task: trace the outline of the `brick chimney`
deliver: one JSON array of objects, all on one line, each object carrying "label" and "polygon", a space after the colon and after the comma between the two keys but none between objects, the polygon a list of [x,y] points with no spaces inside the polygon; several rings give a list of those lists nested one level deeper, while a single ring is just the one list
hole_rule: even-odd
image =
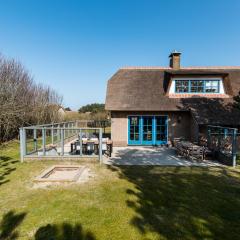
[{"label": "brick chimney", "polygon": [[170,60],[170,67],[174,69],[180,69],[180,57],[181,53],[176,51],[177,50],[173,51],[169,56]]}]

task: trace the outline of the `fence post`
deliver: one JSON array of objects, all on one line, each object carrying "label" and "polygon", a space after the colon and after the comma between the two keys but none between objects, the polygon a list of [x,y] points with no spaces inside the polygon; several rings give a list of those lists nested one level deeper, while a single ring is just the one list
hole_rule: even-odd
[{"label": "fence post", "polygon": [[226,140],[228,132],[228,131],[225,127],[224,129],[224,137]]},{"label": "fence post", "polygon": [[51,134],[52,140],[52,144],[54,144],[54,126],[52,124]]},{"label": "fence post", "polygon": [[67,139],[69,136],[69,124],[67,123],[66,122],[65,127],[66,128],[68,129],[65,129],[65,133]]},{"label": "fence post", "polygon": [[25,161],[24,160],[24,156],[26,155],[26,132],[24,128],[20,128],[20,150],[21,162]]},{"label": "fence post", "polygon": [[218,129],[218,147],[217,145],[218,152],[221,152],[221,141],[222,131],[219,127]]},{"label": "fence post", "polygon": [[[67,133],[65,129],[64,131],[64,135],[66,135],[63,137],[67,137]],[[64,123],[63,126],[64,130],[66,127],[66,123]]]},{"label": "fence post", "polygon": [[101,165],[102,163],[102,128],[100,128],[99,131],[99,159]]},{"label": "fence post", "polygon": [[34,132],[34,151],[37,151],[37,130],[35,127]]},{"label": "fence post", "polygon": [[57,129],[58,127],[57,132],[57,143],[61,142],[60,141],[60,133],[61,135],[60,130],[60,124],[58,124]]},{"label": "fence post", "polygon": [[64,153],[64,130],[62,127],[61,132],[61,154],[63,157]]},{"label": "fence post", "polygon": [[45,156],[46,152],[45,146],[46,144],[46,133],[45,128],[42,128],[42,138],[43,152],[43,156]]},{"label": "fence post", "polygon": [[79,141],[80,145],[80,156],[82,156],[82,129],[80,129],[80,136],[79,140],[81,141]]},{"label": "fence post", "polygon": [[236,154],[237,148],[236,150],[237,146],[237,129],[234,129],[233,131],[232,146],[232,153],[233,167],[236,167]]}]

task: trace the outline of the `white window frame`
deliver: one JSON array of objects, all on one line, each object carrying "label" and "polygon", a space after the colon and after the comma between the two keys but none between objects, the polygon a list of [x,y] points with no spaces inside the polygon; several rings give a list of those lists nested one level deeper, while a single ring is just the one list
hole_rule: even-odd
[{"label": "white window frame", "polygon": [[[207,94],[225,94],[224,86],[223,83],[223,79],[219,77],[220,78],[214,77],[201,77],[189,78],[180,77],[176,78],[172,78],[171,85],[169,90],[169,94],[180,94],[178,95],[185,94],[189,94],[193,95],[200,94],[202,95]],[[175,88],[176,80],[208,80],[212,81],[216,80],[219,81],[219,92],[204,92],[200,93],[188,92],[175,92]]]}]

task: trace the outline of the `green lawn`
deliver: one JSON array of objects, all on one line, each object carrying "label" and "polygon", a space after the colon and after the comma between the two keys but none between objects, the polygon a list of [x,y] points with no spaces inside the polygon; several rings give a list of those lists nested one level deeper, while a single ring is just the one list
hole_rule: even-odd
[{"label": "green lawn", "polygon": [[43,189],[34,189],[32,179],[48,166],[57,163],[52,161],[23,163],[19,163],[18,151],[19,147],[17,142],[12,142],[0,148],[0,240],[6,239],[63,240],[133,240],[168,239],[172,240],[179,239],[189,240],[194,239],[203,239],[232,240],[239,239],[240,231],[240,170],[231,168],[157,167],[132,166],[128,167],[101,167],[97,164],[88,164],[95,176],[86,183],[77,185],[59,186]]}]

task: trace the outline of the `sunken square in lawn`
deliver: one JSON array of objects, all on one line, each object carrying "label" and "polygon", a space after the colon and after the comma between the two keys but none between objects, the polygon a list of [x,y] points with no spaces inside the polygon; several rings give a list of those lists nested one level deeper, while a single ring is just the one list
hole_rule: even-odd
[{"label": "sunken square in lawn", "polygon": [[47,169],[34,180],[37,182],[74,182],[78,181],[78,180],[85,169],[85,166],[73,165],[55,165]]}]

